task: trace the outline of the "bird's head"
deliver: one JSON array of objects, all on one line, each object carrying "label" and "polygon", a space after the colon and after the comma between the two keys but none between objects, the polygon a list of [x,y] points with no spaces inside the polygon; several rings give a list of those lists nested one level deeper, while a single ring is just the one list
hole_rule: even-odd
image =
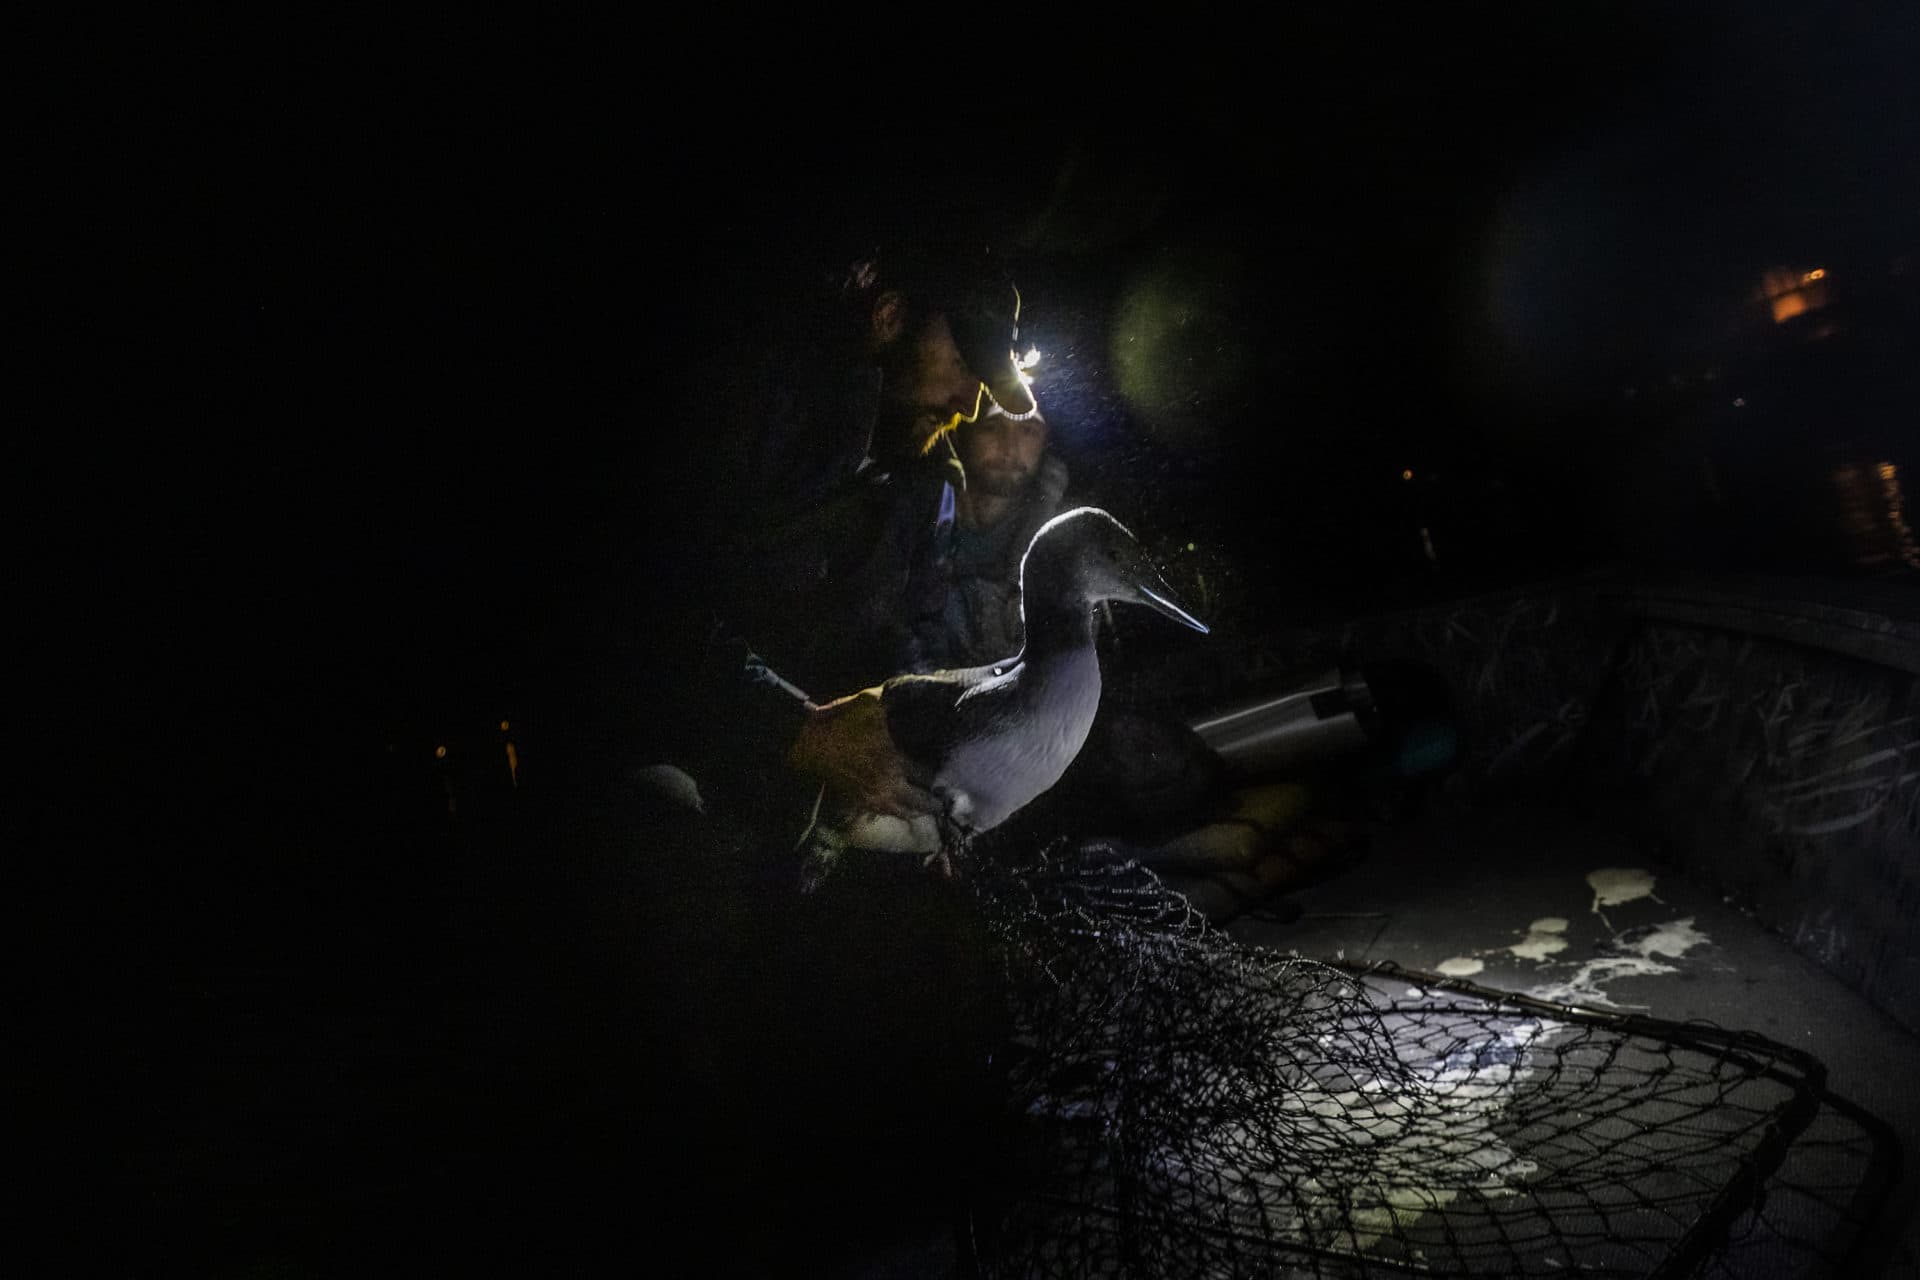
[{"label": "bird's head", "polygon": [[1175,600],[1174,593],[1133,535],[1107,511],[1092,507],[1080,507],[1055,516],[1037,531],[1022,562],[1021,581],[1023,611],[1030,620],[1037,612],[1062,607],[1082,612],[1105,600],[1142,604],[1203,634],[1210,629],[1183,609]]}]

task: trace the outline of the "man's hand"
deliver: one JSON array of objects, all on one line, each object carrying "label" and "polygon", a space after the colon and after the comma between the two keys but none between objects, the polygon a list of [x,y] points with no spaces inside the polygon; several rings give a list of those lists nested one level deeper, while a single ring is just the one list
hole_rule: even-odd
[{"label": "man's hand", "polygon": [[813,708],[787,756],[788,764],[798,772],[820,779],[833,795],[858,810],[892,815],[906,819],[943,812],[944,805],[929,787],[932,777],[901,754],[889,734],[879,690],[876,686]]}]

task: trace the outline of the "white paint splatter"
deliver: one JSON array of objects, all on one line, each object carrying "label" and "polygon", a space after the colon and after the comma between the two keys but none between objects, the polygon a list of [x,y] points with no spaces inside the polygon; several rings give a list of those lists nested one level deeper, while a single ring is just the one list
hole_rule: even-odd
[{"label": "white paint splatter", "polygon": [[1480,973],[1484,968],[1484,962],[1476,958],[1466,957],[1455,957],[1442,961],[1437,967],[1437,972],[1445,976],[1466,977]]},{"label": "white paint splatter", "polygon": [[1711,939],[1694,927],[1694,917],[1687,917],[1656,926],[1632,944],[1634,949],[1647,956],[1658,954],[1678,958],[1683,956],[1694,947],[1707,944]]},{"label": "white paint splatter", "polygon": [[1585,879],[1595,893],[1590,911],[1601,916],[1610,931],[1613,927],[1601,908],[1621,904],[1644,898],[1660,901],[1653,893],[1655,877],[1645,869],[1625,868],[1602,868],[1589,873]]},{"label": "white paint splatter", "polygon": [[1549,917],[1536,920],[1529,925],[1527,935],[1519,942],[1504,948],[1518,958],[1540,961],[1567,948],[1569,944],[1564,935],[1569,925],[1569,920],[1557,917]]},{"label": "white paint splatter", "polygon": [[1691,949],[1711,942],[1709,937],[1695,928],[1693,916],[1618,935],[1608,946],[1609,954],[1582,964],[1566,982],[1530,988],[1526,994],[1554,1003],[1622,1008],[1606,995],[1605,985],[1622,978],[1656,976],[1676,972],[1675,967],[1652,958],[1657,955],[1675,959],[1685,956]]},{"label": "white paint splatter", "polygon": [[1651,873],[1642,869],[1622,868],[1602,868],[1589,873],[1586,878],[1594,893],[1592,910],[1597,913],[1602,907],[1618,905],[1645,897],[1652,897],[1656,879]]}]

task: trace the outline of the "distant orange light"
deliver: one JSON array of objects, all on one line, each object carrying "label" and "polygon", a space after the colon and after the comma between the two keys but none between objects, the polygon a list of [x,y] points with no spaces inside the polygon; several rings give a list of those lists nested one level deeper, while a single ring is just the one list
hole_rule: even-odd
[{"label": "distant orange light", "polygon": [[1794,291],[1774,298],[1771,303],[1772,317],[1775,323],[1783,323],[1787,320],[1804,313],[1808,310],[1808,302],[1804,292]]},{"label": "distant orange light", "polygon": [[503,719],[499,726],[502,731],[507,731],[510,727],[509,721]]},{"label": "distant orange light", "polygon": [[443,745],[435,747],[435,759],[442,759],[446,757],[447,753],[447,748]]},{"label": "distant orange light", "polygon": [[1897,467],[1892,462],[1883,462],[1878,465],[1877,470],[1879,477],[1883,480],[1894,480],[1897,475]]},{"label": "distant orange light", "polygon": [[1404,481],[1413,479],[1413,471],[1410,469],[1403,469],[1401,476]]},{"label": "distant orange light", "polygon": [[1761,293],[1764,298],[1773,299],[1796,288],[1804,281],[1802,273],[1783,268],[1768,270],[1763,276]]},{"label": "distant orange light", "polygon": [[1820,280],[1824,278],[1826,274],[1824,269],[1814,269],[1806,274],[1804,278],[1808,282]]}]

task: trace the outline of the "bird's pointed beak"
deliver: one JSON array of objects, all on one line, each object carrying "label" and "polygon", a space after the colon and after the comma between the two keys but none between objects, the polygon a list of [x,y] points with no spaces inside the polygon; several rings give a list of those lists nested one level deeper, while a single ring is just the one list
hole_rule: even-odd
[{"label": "bird's pointed beak", "polygon": [[1209,627],[1191,615],[1173,599],[1171,590],[1162,578],[1156,575],[1150,581],[1136,582],[1134,586],[1139,601],[1158,612],[1202,634],[1209,634]]}]

